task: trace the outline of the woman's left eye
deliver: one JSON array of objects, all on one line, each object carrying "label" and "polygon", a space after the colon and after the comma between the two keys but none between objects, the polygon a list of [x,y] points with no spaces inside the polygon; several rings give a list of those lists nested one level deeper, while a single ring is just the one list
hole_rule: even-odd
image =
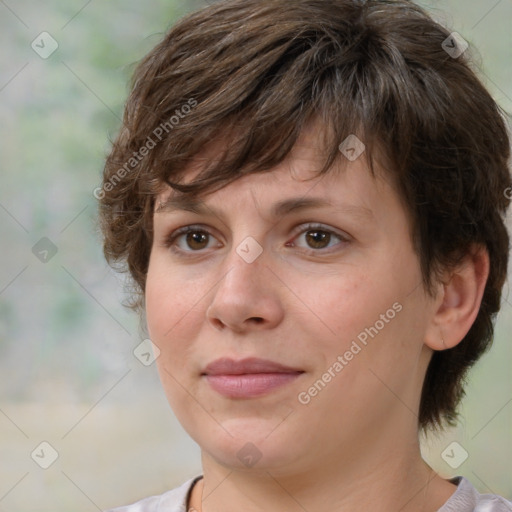
[{"label": "woman's left eye", "polygon": [[[348,238],[320,225],[308,225],[305,230],[304,228],[294,240],[303,239],[307,245],[307,247],[301,246],[304,248],[311,250],[310,252],[314,252],[331,247],[337,243],[332,244],[331,242],[348,242]],[[291,243],[295,246],[295,242]]]}]

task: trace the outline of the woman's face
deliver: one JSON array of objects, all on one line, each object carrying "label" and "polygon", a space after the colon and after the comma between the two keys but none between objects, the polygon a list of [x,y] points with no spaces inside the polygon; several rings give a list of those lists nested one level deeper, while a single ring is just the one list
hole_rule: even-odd
[{"label": "woman's face", "polygon": [[[420,390],[430,355],[422,341],[433,303],[423,292],[419,263],[411,243],[409,221],[395,190],[384,179],[371,177],[364,155],[307,182],[320,163],[313,136],[304,135],[287,160],[269,172],[248,175],[209,195],[191,211],[190,205],[169,202],[170,189],[159,196],[154,217],[154,236],[145,291],[148,328],[152,340],[161,352],[156,362],[167,397],[179,421],[207,455],[226,467],[269,469],[285,472],[301,466],[305,469],[362,451],[368,440],[416,428]],[[176,233],[187,226],[190,233]]]}]

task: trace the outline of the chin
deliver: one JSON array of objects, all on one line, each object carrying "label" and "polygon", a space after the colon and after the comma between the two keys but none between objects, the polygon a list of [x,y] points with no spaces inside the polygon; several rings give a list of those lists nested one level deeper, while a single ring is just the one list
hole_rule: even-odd
[{"label": "chin", "polygon": [[249,441],[234,440],[227,446],[219,446],[219,443],[212,443],[214,446],[205,446],[202,450],[210,455],[219,464],[231,470],[257,473],[278,472],[283,470],[287,467],[293,466],[297,456],[296,451],[291,444],[288,446],[282,443],[277,446],[268,442],[263,445],[255,444]]},{"label": "chin", "polygon": [[298,437],[284,427],[282,419],[243,418],[225,421],[207,433],[196,428],[192,431],[187,430],[191,436],[199,445],[203,451],[227,468],[245,471],[269,471],[278,470],[294,464],[299,455],[297,451],[297,443],[292,441]]}]

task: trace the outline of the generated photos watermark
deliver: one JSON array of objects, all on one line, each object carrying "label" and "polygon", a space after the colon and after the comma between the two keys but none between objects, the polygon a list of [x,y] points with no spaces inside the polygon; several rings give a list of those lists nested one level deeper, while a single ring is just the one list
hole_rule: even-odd
[{"label": "generated photos watermark", "polygon": [[122,167],[120,167],[114,175],[100,187],[94,189],[93,194],[96,199],[100,200],[104,198],[106,193],[111,191],[116,187],[119,182],[135,169],[142,160],[156,147],[158,143],[162,141],[164,134],[169,134],[172,129],[180,123],[180,121],[196,107],[199,103],[193,98],[191,98],[177,110],[167,121],[161,123],[147,138],[145,142]]},{"label": "generated photos watermark", "polygon": [[383,314],[381,314],[379,319],[373,325],[362,330],[357,336],[357,340],[353,340],[349,348],[342,355],[338,355],[335,361],[326,370],[319,379],[316,380],[313,385],[306,390],[299,393],[297,397],[300,404],[306,405],[326,387],[354,358],[358,354],[368,345],[369,338],[373,339],[386,325],[390,323],[403,308],[402,304],[396,302]]}]

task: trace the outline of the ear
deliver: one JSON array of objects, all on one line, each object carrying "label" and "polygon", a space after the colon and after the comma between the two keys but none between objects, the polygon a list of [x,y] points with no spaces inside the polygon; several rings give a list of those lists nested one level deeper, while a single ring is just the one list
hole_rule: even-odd
[{"label": "ear", "polygon": [[433,302],[433,314],[425,334],[425,344],[433,350],[443,350],[455,347],[465,336],[474,322],[478,314],[489,272],[489,256],[487,250],[480,246],[474,246],[457,267],[446,273],[439,285],[439,290]]}]

